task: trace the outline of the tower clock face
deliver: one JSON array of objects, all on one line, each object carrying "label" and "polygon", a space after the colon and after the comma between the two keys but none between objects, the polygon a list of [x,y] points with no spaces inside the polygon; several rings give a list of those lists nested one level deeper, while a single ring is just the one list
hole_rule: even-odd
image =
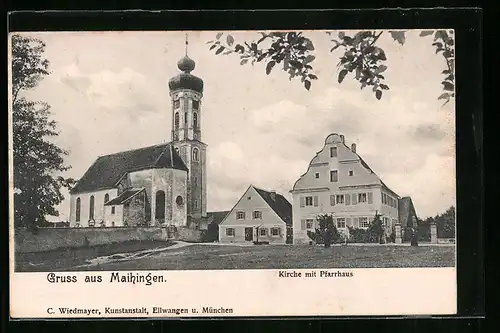
[{"label": "tower clock face", "polygon": [[193,139],[198,139],[198,134],[196,133],[194,133],[193,137],[195,138]]}]

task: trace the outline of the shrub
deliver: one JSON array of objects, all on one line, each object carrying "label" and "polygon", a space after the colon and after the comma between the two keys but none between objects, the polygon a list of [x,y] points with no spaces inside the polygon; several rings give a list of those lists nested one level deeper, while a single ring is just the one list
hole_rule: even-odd
[{"label": "shrub", "polygon": [[333,215],[321,215],[317,216],[318,228],[314,232],[308,231],[307,232],[308,237],[317,244],[324,244],[327,248],[332,244],[341,242],[342,238],[333,222]]}]

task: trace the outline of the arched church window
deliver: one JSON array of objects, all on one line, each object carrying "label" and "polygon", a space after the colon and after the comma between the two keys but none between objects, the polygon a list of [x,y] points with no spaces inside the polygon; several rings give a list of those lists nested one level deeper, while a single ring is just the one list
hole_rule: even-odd
[{"label": "arched church window", "polygon": [[78,197],[76,200],[76,222],[80,222],[81,216],[80,218],[81,212],[81,199]]},{"label": "arched church window", "polygon": [[108,202],[109,200],[109,195],[110,194],[106,193],[104,199],[104,203]]},{"label": "arched church window", "polygon": [[179,127],[179,114],[180,113],[176,112],[174,118],[174,125],[175,129],[178,129]]},{"label": "arched church window", "polygon": [[89,220],[93,220],[94,218],[94,203],[95,199],[93,195],[90,197],[89,212]]},{"label": "arched church window", "polygon": [[180,100],[178,99],[174,101],[174,109],[176,109],[180,108]]},{"label": "arched church window", "polygon": [[195,100],[193,100],[192,103],[192,108],[195,110],[199,110],[199,101]]},{"label": "arched church window", "polygon": [[156,206],[155,217],[157,219],[164,219],[165,217],[165,192],[161,190],[160,190],[156,192],[156,197],[155,208]]},{"label": "arched church window", "polygon": [[194,148],[193,151],[193,161],[199,161],[199,150],[196,148]]},{"label": "arched church window", "polygon": [[186,111],[184,114],[184,123],[187,123],[188,121],[187,122],[188,116]]},{"label": "arched church window", "polygon": [[196,129],[198,126],[198,119],[197,114],[195,111],[193,114],[193,127]]}]

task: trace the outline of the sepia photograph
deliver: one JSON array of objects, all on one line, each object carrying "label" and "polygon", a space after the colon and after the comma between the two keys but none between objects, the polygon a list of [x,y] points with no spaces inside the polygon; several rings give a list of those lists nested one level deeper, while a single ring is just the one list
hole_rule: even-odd
[{"label": "sepia photograph", "polygon": [[[11,279],[22,273],[44,273],[43,282],[72,282],[72,273],[98,272],[108,282],[140,281],[141,271],[149,271],[162,282],[163,274],[188,271],[218,274],[218,279],[230,279],[232,272],[274,270],[281,277],[350,277],[359,268],[367,278],[378,269],[417,269],[421,272],[451,269],[454,278],[456,261],[455,78],[454,31],[449,29],[417,30],[203,31],[20,32],[10,34],[10,103]],[[267,290],[266,280],[253,279],[257,286]],[[446,280],[451,290],[455,290],[455,279]]]}]

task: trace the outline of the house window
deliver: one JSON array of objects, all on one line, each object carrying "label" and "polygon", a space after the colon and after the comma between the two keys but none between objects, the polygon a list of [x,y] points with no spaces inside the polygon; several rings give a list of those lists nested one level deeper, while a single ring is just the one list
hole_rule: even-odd
[{"label": "house window", "polygon": [[280,233],[280,229],[278,228],[271,228],[271,235],[274,236],[278,236]]},{"label": "house window", "polygon": [[253,219],[262,219],[262,212],[260,211],[253,211]]},{"label": "house window", "polygon": [[196,200],[194,200],[194,208],[197,209],[198,207],[198,201]]},{"label": "house window", "polygon": [[197,177],[193,177],[193,185],[196,186],[198,185],[198,178]]},{"label": "house window", "polygon": [[339,204],[344,204],[344,195],[336,195],[336,203]]},{"label": "house window", "polygon": [[337,147],[331,147],[330,150],[330,157],[337,157]]},{"label": "house window", "polygon": [[312,219],[308,219],[307,221],[306,219],[306,229],[311,230],[309,229],[313,229],[313,221]]},{"label": "house window", "polygon": [[199,159],[199,150],[196,148],[194,148],[193,151],[193,161],[198,161]]},{"label": "house window", "polygon": [[236,212],[236,219],[239,220],[244,220],[245,218],[245,212],[239,211],[240,212]]},{"label": "house window", "polygon": [[115,214],[115,206],[112,206],[111,209],[111,214]]},{"label": "house window", "polygon": [[251,196],[249,196],[248,195],[247,200],[251,200]]},{"label": "house window", "polygon": [[104,203],[108,202],[109,200],[109,195],[107,192],[104,197]]},{"label": "house window", "polygon": [[320,178],[320,173],[318,172],[315,173],[315,178],[318,179]]},{"label": "house window", "polygon": [[178,99],[179,100],[175,100],[174,103],[174,109],[176,109],[180,108],[180,100]]},{"label": "house window", "polygon": [[337,170],[333,170],[331,171],[330,172],[330,181],[333,182],[338,182],[338,172]]},{"label": "house window", "polygon": [[179,129],[179,114],[177,111],[174,116],[174,127],[176,130]]},{"label": "house window", "polygon": [[76,207],[75,211],[76,209],[75,215],[76,213],[76,222],[80,222],[81,208],[81,200],[82,199],[78,198],[76,200]]},{"label": "house window", "polygon": [[358,193],[358,203],[366,203],[367,201],[367,194],[365,193]]},{"label": "house window", "polygon": [[313,206],[313,198],[312,196],[308,196],[306,197],[305,198],[305,205],[308,206]]},{"label": "house window", "polygon": [[115,227],[115,222],[113,220],[111,223],[112,227]]},{"label": "house window", "polygon": [[353,170],[349,170],[348,174],[350,175],[348,176],[353,176],[354,175],[354,171]]},{"label": "house window", "polygon": [[195,111],[193,114],[193,128],[195,128],[195,130],[198,126],[198,119],[197,114]]},{"label": "house window", "polygon": [[386,202],[385,193],[382,193],[381,200],[382,198],[382,203],[385,204]]},{"label": "house window", "polygon": [[264,228],[260,228],[259,231],[260,236],[265,236],[266,234],[266,229]]},{"label": "house window", "polygon": [[184,112],[184,123],[187,124],[188,116],[187,117],[187,112]]},{"label": "house window", "polygon": [[234,236],[235,234],[235,229],[233,228],[226,228],[226,236]]},{"label": "house window", "polygon": [[199,110],[199,101],[195,100],[193,100],[192,103],[192,108],[195,110]]},{"label": "house window", "polygon": [[89,220],[93,220],[94,218],[94,203],[95,199],[93,195],[90,197],[89,212]]},{"label": "house window", "polygon": [[345,218],[337,218],[337,228],[344,229],[342,228],[346,228],[346,222]]},{"label": "house window", "polygon": [[367,217],[360,217],[359,220],[359,227],[362,228],[368,228],[369,224],[368,219]]}]

